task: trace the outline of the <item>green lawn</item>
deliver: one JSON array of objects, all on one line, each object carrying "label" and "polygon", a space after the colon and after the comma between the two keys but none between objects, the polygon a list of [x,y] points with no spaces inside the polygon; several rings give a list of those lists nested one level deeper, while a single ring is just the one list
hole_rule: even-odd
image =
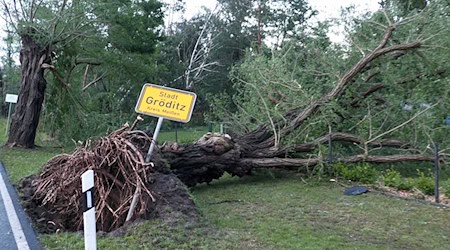
[{"label": "green lawn", "polygon": [[[344,188],[337,184],[306,179],[306,184],[299,176],[284,172],[267,172],[242,178],[227,176],[209,185],[201,185],[192,189],[193,196],[204,218],[202,223],[194,224],[182,224],[175,227],[156,221],[133,227],[129,233],[123,237],[111,237],[103,236],[99,238],[99,249],[284,249],[447,249],[450,242],[450,211],[439,207],[392,198],[373,192],[360,196],[346,196],[342,194]],[[64,233],[53,235],[42,235],[41,239],[48,249],[83,249],[82,238],[78,233]]]},{"label": "green lawn", "polygon": [[[49,144],[51,143],[45,135],[39,132],[36,141],[37,145],[43,145],[34,149],[11,149],[3,147],[0,150],[0,159],[4,164],[7,170],[9,176],[12,183],[17,183],[21,178],[37,173],[42,165],[52,157],[63,152],[63,148]],[[5,133],[6,119],[2,118],[0,120],[0,146],[4,145],[7,141],[7,137]]]},{"label": "green lawn", "polygon": [[221,229],[232,230],[251,235],[255,241],[274,249],[447,249],[450,242],[450,211],[436,207],[388,197],[374,192],[360,196],[346,196],[342,194],[344,188],[334,183],[318,182],[309,179],[305,184],[299,176],[286,173],[272,175],[265,174],[242,178],[226,178],[208,186],[204,185],[193,189],[193,194],[206,219]]},{"label": "green lawn", "polygon": [[[149,221],[137,226],[132,227],[126,235],[121,237],[99,236],[99,249],[447,249],[450,244],[450,211],[439,207],[389,197],[373,192],[359,196],[346,196],[342,194],[344,187],[334,183],[309,179],[293,172],[273,171],[258,171],[255,175],[242,178],[226,176],[208,185],[202,185],[192,188],[192,195],[203,217],[200,223],[182,223],[176,226],[166,224],[160,221]],[[0,159],[5,163],[11,179],[15,183],[22,177],[37,172],[44,162],[62,150],[55,147],[42,147],[35,150],[0,149]],[[39,236],[46,249],[84,249],[81,233],[60,233]],[[195,140],[191,131],[189,136],[188,140]],[[5,143],[5,137],[0,135],[0,142]]]},{"label": "green lawn", "polygon": [[158,136],[158,141],[161,145],[164,141],[170,141],[175,142],[178,137],[178,143],[182,144],[195,142],[205,134],[208,132],[207,128],[203,127],[197,127],[199,128],[183,129],[179,129],[178,134],[178,136],[176,130],[166,131],[162,131]]}]

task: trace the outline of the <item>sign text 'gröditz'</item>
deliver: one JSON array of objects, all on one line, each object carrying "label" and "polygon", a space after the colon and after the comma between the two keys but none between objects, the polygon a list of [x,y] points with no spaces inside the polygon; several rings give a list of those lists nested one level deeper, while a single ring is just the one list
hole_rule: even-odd
[{"label": "sign text 'gr\u00f6ditz'", "polygon": [[145,84],[142,89],[140,96],[135,109],[137,113],[159,117],[167,119],[186,123],[190,120],[196,99],[196,94],[191,92],[171,88],[150,84]]}]

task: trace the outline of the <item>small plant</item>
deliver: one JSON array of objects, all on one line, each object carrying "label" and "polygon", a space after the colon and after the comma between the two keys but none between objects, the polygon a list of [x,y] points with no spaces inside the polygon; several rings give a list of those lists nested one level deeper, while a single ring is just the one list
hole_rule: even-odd
[{"label": "small plant", "polygon": [[416,184],[416,180],[413,178],[407,177],[409,178],[402,178],[400,182],[397,187],[400,190],[404,190],[408,191],[413,190]]},{"label": "small plant", "polygon": [[450,179],[447,179],[443,184],[444,188],[444,192],[445,196],[448,196],[446,197],[450,198]]},{"label": "small plant", "polygon": [[379,175],[378,171],[368,163],[352,164],[348,164],[338,163],[333,165],[334,170],[335,170],[337,175],[342,177],[348,180],[360,182],[368,184],[374,183],[377,179]]},{"label": "small plant", "polygon": [[403,178],[399,172],[395,170],[391,169],[387,170],[383,177],[385,187],[386,186],[393,187],[398,189],[401,190],[412,190],[416,184],[416,180],[413,178]]},{"label": "small plant", "polygon": [[402,181],[402,178],[399,172],[395,170],[391,169],[388,169],[384,175],[383,178],[385,187],[386,186],[391,187],[398,188]]},{"label": "small plant", "polygon": [[427,175],[419,170],[417,170],[418,172],[418,177],[416,183],[416,187],[420,190],[426,195],[433,195],[435,190],[434,191],[435,186],[434,179],[432,175],[431,174]]}]

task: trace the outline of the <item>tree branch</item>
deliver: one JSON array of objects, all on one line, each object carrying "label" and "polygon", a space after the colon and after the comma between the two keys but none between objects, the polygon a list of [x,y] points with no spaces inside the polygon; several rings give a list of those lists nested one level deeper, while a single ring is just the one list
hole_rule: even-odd
[{"label": "tree branch", "polygon": [[68,85],[67,83],[61,75],[56,69],[53,65],[45,63],[44,62],[41,66],[42,69],[49,69],[54,75],[58,81],[59,82],[65,87],[68,87]]},{"label": "tree branch", "polygon": [[419,41],[403,44],[392,45],[388,47],[385,47],[392,34],[394,30],[394,26],[389,26],[384,35],[379,45],[370,53],[365,56],[361,59],[349,70],[342,76],[340,80],[337,84],[329,93],[325,95],[317,101],[315,101],[306,107],[299,113],[292,120],[289,125],[281,131],[281,135],[286,135],[294,130],[304,122],[307,118],[318,110],[322,106],[342,94],[342,93],[345,88],[357,74],[361,72],[369,63],[381,56],[394,51],[407,50],[417,48],[421,46],[421,43]]},{"label": "tree branch", "polygon": [[[309,167],[317,165],[322,162],[326,162],[326,158],[319,157],[318,158],[302,159],[280,158],[245,158],[240,161],[240,164],[252,167],[253,168],[288,168],[305,167]],[[378,163],[391,163],[407,161],[412,162],[416,162],[425,161],[432,162],[435,158],[431,156],[417,155],[398,155],[376,156],[354,155],[356,156],[345,157],[339,158],[334,160],[334,162],[353,163],[363,162]]]},{"label": "tree branch", "polygon": [[353,107],[357,107],[358,105],[361,101],[379,90],[383,89],[386,86],[383,84],[377,84],[373,86],[372,86],[367,90],[359,95],[359,96],[354,98],[351,102],[350,105]]},{"label": "tree branch", "polygon": [[96,79],[95,79],[87,84],[82,89],[83,92],[92,85],[98,82],[103,79],[103,78],[106,74],[107,73],[103,73],[103,74]]},{"label": "tree branch", "polygon": [[367,141],[365,144],[368,144],[384,136],[397,130],[406,125],[415,119],[419,116],[426,112],[430,109],[436,106],[436,105],[440,103],[438,102],[419,112],[409,119],[401,124],[400,124],[389,130],[384,132],[373,138]]}]

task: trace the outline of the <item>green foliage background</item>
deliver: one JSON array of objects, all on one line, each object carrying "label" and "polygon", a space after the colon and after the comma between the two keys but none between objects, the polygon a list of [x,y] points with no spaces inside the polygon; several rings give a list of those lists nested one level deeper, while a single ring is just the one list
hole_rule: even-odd
[{"label": "green foliage background", "polygon": [[[53,62],[63,81],[49,72],[46,76],[48,84],[41,126],[63,141],[83,140],[90,136],[104,134],[126,122],[134,120],[134,105],[142,84],[148,82],[184,89],[185,73],[197,41],[203,49],[211,42],[215,45],[206,50],[207,60],[214,63],[194,85],[192,90],[199,95],[194,115],[195,125],[201,125],[203,120],[230,122],[234,132],[245,133],[262,124],[273,124],[271,130],[275,133],[290,123],[289,111],[301,109],[331,90],[344,73],[362,57],[378,45],[389,23],[396,23],[395,31],[388,45],[418,41],[423,44],[420,49],[402,54],[390,54],[376,60],[349,85],[342,96],[327,104],[295,132],[281,139],[282,143],[289,145],[310,141],[330,131],[352,133],[368,140],[401,124],[431,105],[431,109],[411,122],[385,136],[413,142],[425,150],[425,146],[437,142],[445,148],[449,145],[446,136],[448,128],[442,121],[449,115],[449,56],[450,40],[448,3],[444,0],[430,2],[403,0],[382,2],[384,9],[355,18],[350,7],[343,11],[341,21],[345,26],[347,36],[345,45],[332,43],[327,35],[331,22],[313,23],[309,20],[317,14],[304,0],[251,1],[220,0],[216,14],[208,21],[209,11],[202,12],[191,19],[176,23],[169,28],[163,28],[164,12],[172,8],[156,0],[136,1],[75,1],[66,8],[65,15],[57,15],[62,3],[48,1],[37,9],[34,23],[21,21],[19,32],[26,32],[32,23],[37,32],[32,33],[36,40],[51,44],[54,55]],[[10,63],[5,68],[4,82],[15,82],[18,68]],[[258,34],[264,39],[272,36],[276,41],[270,47],[258,41]],[[362,99],[361,94],[377,85],[383,85],[381,89]],[[8,51],[14,51],[14,37],[10,36]],[[208,26],[207,36],[199,37],[204,26]],[[413,108],[408,111],[404,110],[405,104]]]}]

